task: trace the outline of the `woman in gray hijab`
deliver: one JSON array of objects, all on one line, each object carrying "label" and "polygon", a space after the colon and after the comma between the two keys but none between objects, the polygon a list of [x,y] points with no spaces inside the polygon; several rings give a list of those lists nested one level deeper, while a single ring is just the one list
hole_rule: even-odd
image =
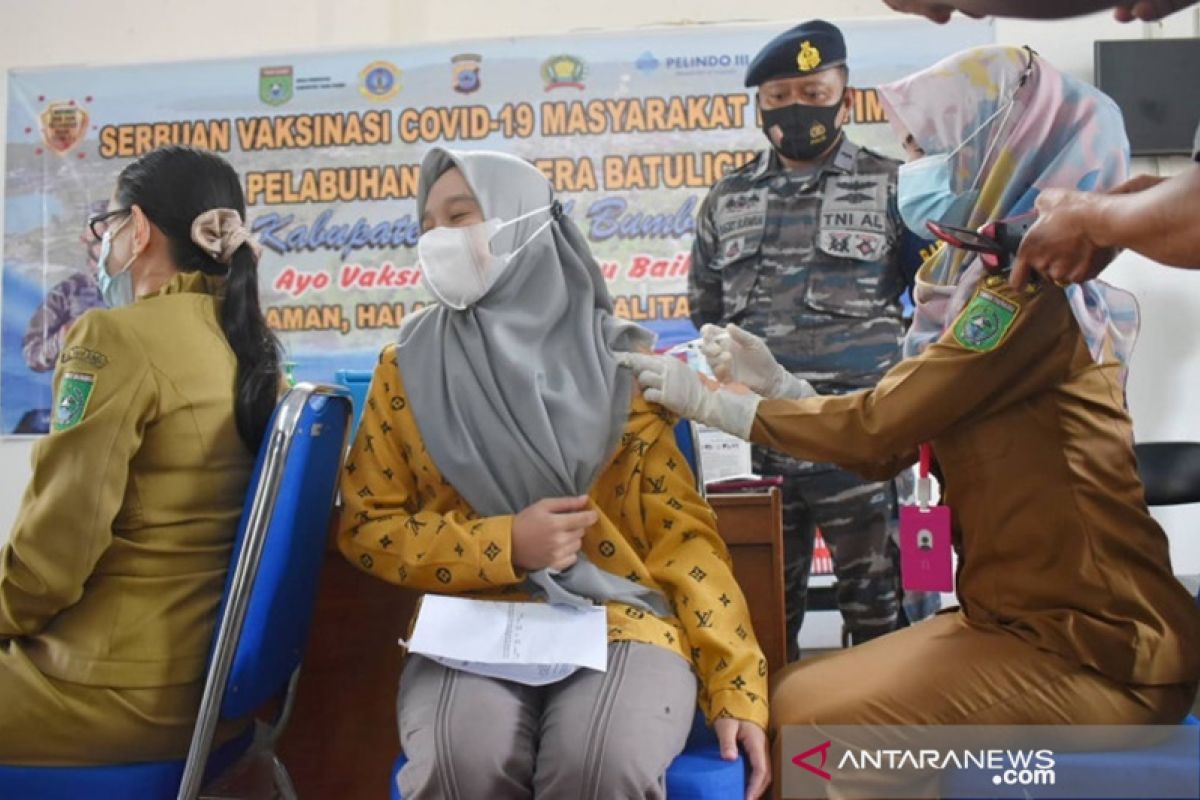
[{"label": "woman in gray hijab", "polygon": [[418,590],[490,599],[606,606],[609,648],[607,671],[581,670],[553,684],[536,687],[455,670],[415,654],[409,657],[401,680],[398,709],[402,746],[409,760],[398,779],[403,798],[662,798],[666,768],[684,746],[698,704],[716,731],[725,757],[735,758],[740,743],[753,766],[746,796],[758,797],[768,784],[766,666],[713,516],[674,441],[672,416],[643,399],[616,354],[649,349],[653,339],[644,329],[615,317],[602,274],[579,231],[562,212],[545,177],[529,163],[505,154],[434,149],[422,163],[418,205],[423,234],[418,247],[426,286],[439,302],[404,321],[398,342],[382,352],[341,488],[346,503],[338,543],[349,560],[379,578]]}]

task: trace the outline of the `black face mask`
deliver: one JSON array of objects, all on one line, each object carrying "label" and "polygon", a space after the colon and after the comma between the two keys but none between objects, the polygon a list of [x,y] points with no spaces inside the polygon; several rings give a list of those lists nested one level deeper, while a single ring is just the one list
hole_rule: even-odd
[{"label": "black face mask", "polygon": [[[782,155],[795,161],[812,161],[828,150],[837,140],[840,135],[840,127],[836,121],[842,109],[842,98],[832,106],[813,106],[796,103],[781,108],[768,110],[760,108],[764,133],[773,146]],[[782,136],[780,144],[776,144],[768,132],[776,124],[780,129]]]}]

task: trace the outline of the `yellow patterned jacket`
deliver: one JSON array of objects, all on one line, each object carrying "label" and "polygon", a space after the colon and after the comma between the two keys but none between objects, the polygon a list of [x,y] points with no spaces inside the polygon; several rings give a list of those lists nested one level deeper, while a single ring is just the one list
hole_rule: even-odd
[{"label": "yellow patterned jacket", "polygon": [[[583,552],[599,567],[664,592],[676,614],[664,619],[618,602],[608,603],[609,641],[636,641],[664,647],[690,661],[700,680],[700,705],[709,721],[724,716],[748,720],[767,727],[767,666],[752,629],[746,602],[733,576],[728,550],[715,530],[715,515],[696,490],[694,476],[674,443],[672,417],[638,396],[632,402],[629,420],[612,461],[589,493],[601,521],[584,535]],[[531,599],[519,586],[524,576],[512,565],[511,516],[480,517],[441,475],[424,445],[407,400],[392,346],[382,352],[341,484],[344,505],[339,534],[339,548],[353,564],[383,580],[422,591],[513,601]]]}]

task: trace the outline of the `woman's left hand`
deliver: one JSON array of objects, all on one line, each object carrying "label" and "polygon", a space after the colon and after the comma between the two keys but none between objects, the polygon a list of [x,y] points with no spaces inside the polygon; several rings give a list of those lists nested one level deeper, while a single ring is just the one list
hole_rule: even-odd
[{"label": "woman's left hand", "polygon": [[755,800],[763,795],[771,781],[771,770],[768,741],[765,731],[755,723],[731,718],[716,719],[713,726],[719,743],[722,758],[731,762],[737,758],[739,743],[745,752],[751,768],[746,788],[745,800]]}]

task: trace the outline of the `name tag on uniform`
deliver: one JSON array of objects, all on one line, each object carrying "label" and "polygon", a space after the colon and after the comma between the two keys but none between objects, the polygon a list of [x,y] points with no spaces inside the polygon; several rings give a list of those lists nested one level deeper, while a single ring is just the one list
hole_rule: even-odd
[{"label": "name tag on uniform", "polygon": [[945,506],[907,506],[900,509],[900,538],[902,585],[906,591],[953,592],[953,574],[950,509]]},{"label": "name tag on uniform", "polygon": [[954,585],[951,511],[949,507],[941,505],[930,505],[931,489],[929,470],[931,459],[931,447],[927,444],[920,447],[920,471],[917,483],[917,505],[901,507],[900,512],[900,542],[902,586],[906,591],[951,592]]}]

